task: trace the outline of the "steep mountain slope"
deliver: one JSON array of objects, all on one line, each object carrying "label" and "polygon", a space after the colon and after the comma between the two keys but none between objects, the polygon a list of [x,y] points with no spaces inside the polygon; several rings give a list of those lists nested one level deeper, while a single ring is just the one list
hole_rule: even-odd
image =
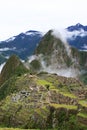
[{"label": "steep mountain slope", "polygon": [[78,31],[82,29],[85,31],[87,31],[87,26],[85,26],[79,23],[78,23],[75,25],[67,27],[68,30],[72,32],[73,31]]},{"label": "steep mountain slope", "polygon": [[0,77],[0,85],[1,85],[7,80],[13,76],[16,75],[21,75],[23,73],[28,71],[23,64],[16,55],[12,55],[4,66],[1,72]]},{"label": "steep mountain slope", "polygon": [[[41,32],[37,31],[29,30],[31,31],[28,31],[24,33],[20,33],[19,35],[12,37],[5,41],[1,41],[0,44],[0,55],[4,55],[2,56],[7,58],[13,54],[14,54],[18,55],[21,59],[25,60],[28,56],[32,55],[32,54],[34,51],[36,47],[41,39],[43,35]],[[4,58],[3,59],[1,63],[1,60],[0,61],[1,64],[3,62]]]},{"label": "steep mountain slope", "polygon": [[58,73],[57,74],[69,77],[75,77],[87,71],[87,52],[83,52],[79,51],[76,49],[71,47],[66,43],[65,43],[59,38],[54,36],[53,32],[51,29],[42,39],[37,48],[36,49],[35,53],[36,55],[35,59],[36,59],[41,62],[42,68],[39,68],[48,72]]},{"label": "steep mountain slope", "polygon": [[[43,34],[42,33],[38,31],[31,30],[29,31],[28,31],[24,33],[20,33],[19,35],[15,36],[12,37],[4,41],[1,41],[0,44],[0,58],[1,56],[0,64],[7,60],[9,56],[13,54],[17,54],[20,58],[24,60],[27,59],[28,56],[32,55],[37,46],[41,40],[43,36]],[[70,26],[66,28],[67,34],[67,42],[72,46],[80,50],[87,51],[87,26],[84,26],[79,23],[73,26]]]},{"label": "steep mountain slope", "polygon": [[68,31],[67,40],[71,46],[73,46],[80,50],[87,51],[87,26],[84,26],[79,23],[73,26],[68,27],[66,30]]},{"label": "steep mountain slope", "polygon": [[7,58],[1,54],[0,55],[0,65],[5,62],[6,62]]}]

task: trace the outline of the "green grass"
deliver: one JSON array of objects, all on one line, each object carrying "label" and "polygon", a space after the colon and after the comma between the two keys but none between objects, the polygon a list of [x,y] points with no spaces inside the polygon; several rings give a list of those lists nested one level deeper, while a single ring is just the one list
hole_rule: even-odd
[{"label": "green grass", "polygon": [[87,130],[87,125],[80,123],[79,126],[80,126],[81,130]]},{"label": "green grass", "polygon": [[56,108],[61,108],[72,109],[76,110],[77,108],[77,106],[71,105],[59,104],[49,104],[52,106]]},{"label": "green grass", "polygon": [[59,92],[63,95],[71,98],[77,98],[75,95],[67,92],[68,93],[64,92]]},{"label": "green grass", "polygon": [[[49,89],[54,90],[65,96],[72,98],[76,98],[75,99],[77,98],[74,94],[67,92],[67,90],[63,92],[63,91],[60,90],[59,92],[59,88],[58,90],[52,83],[45,80],[39,79],[38,78],[37,83],[38,85],[42,85],[43,86],[49,85],[50,86]],[[67,87],[66,86],[66,88],[67,88]]]},{"label": "green grass", "polygon": [[85,107],[87,107],[87,101],[83,100],[81,100],[80,99],[79,104]]},{"label": "green grass", "polygon": [[47,118],[47,116],[49,113],[48,109],[44,106],[45,107],[39,108],[38,108],[34,111],[37,113],[43,118],[45,118],[43,119]]},{"label": "green grass", "polygon": [[78,117],[79,116],[83,118],[86,118],[87,120],[87,114],[85,113],[80,113],[82,112],[78,113]]},{"label": "green grass", "polygon": [[53,84],[45,80],[39,79],[37,81],[37,85],[41,85],[44,86],[49,85],[49,89],[54,89],[56,87],[54,86],[53,85]]},{"label": "green grass", "polygon": [[52,75],[51,75],[47,77],[46,78],[47,81],[52,83],[56,86],[58,86],[59,82],[57,78],[56,80],[56,76]]}]

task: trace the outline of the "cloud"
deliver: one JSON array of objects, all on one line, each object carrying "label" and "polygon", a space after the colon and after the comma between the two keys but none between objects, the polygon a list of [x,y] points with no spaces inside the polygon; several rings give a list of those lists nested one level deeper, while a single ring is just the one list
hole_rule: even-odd
[{"label": "cloud", "polygon": [[10,48],[4,47],[6,48],[0,48],[0,52],[11,50],[15,50],[16,48],[17,47]]},{"label": "cloud", "polygon": [[35,55],[33,55],[28,58],[28,62],[30,63],[34,60],[39,58]]},{"label": "cloud", "polygon": [[71,68],[64,68],[58,69],[53,66],[47,66],[49,67],[44,67],[44,71],[48,72],[49,73],[56,73],[58,75],[66,77],[77,77],[80,72],[79,73],[78,69],[73,68],[69,67]]},{"label": "cloud", "polygon": [[3,67],[5,65],[5,61],[4,63],[0,65],[0,74]]},{"label": "cloud", "polygon": [[[87,1],[83,2],[83,0],[66,0],[68,1],[62,0],[43,0],[45,1],[37,0],[0,0],[0,40],[4,40],[10,37],[22,32],[22,31],[26,31],[30,29],[38,30],[43,31],[47,31],[52,28],[58,28],[62,27],[64,28],[70,25],[75,24],[78,22],[81,22],[82,24],[86,24],[87,11],[86,4],[87,6]],[[83,4],[83,9],[82,7]],[[79,2],[79,6],[78,4]],[[78,6],[78,10],[77,8]]]},{"label": "cloud", "polygon": [[87,49],[87,45],[84,45],[83,48],[86,49]]},{"label": "cloud", "polygon": [[40,62],[42,67],[41,67],[40,71],[44,71],[50,73],[56,73],[58,75],[68,77],[76,77],[80,74],[79,69],[74,67],[74,65],[69,67],[67,67],[65,63],[60,64],[57,60],[57,57],[55,57],[55,54],[52,54],[50,61],[50,63],[48,66],[45,60],[44,59],[44,55],[41,54],[37,56],[35,55],[29,57],[29,62],[28,60],[29,63],[36,59],[37,60]]},{"label": "cloud", "polygon": [[6,40],[6,42],[14,41],[13,40],[17,37],[14,36]]},{"label": "cloud", "polygon": [[76,30],[71,32],[66,29],[62,29],[61,31],[60,29],[60,33],[62,36],[64,40],[65,38],[66,42],[68,38],[69,39],[73,40],[78,36],[83,37],[87,36],[87,31],[82,30],[84,29],[77,30],[79,31]]},{"label": "cloud", "polygon": [[59,31],[57,30],[53,30],[52,35],[55,36],[55,37],[60,39],[64,45],[67,52],[68,56],[71,56],[71,51],[70,47],[67,42],[67,38],[66,40],[64,29],[61,33],[60,29]]},{"label": "cloud", "polygon": [[10,49],[8,48],[4,47],[6,48],[0,48],[0,52],[4,51],[8,51]]},{"label": "cloud", "polygon": [[79,51],[83,51],[87,52],[87,45],[83,45],[82,49],[83,48],[82,50]]}]

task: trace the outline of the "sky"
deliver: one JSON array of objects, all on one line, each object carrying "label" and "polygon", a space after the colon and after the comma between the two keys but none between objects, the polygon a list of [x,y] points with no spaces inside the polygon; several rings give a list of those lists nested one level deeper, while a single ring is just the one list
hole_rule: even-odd
[{"label": "sky", "polygon": [[87,25],[87,0],[0,0],[0,41],[5,40],[22,32],[25,32],[31,30],[35,30],[45,32],[49,30],[50,29],[58,29],[65,28],[71,25],[76,25],[74,24],[80,23],[84,25]]}]

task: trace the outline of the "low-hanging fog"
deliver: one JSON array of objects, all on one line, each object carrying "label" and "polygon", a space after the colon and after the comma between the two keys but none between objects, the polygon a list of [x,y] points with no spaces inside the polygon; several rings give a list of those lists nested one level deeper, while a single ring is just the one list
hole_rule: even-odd
[{"label": "low-hanging fog", "polygon": [[[35,59],[38,59],[36,60],[40,61],[42,68],[41,67],[40,71],[45,71],[51,73],[55,73],[61,76],[70,77],[77,77],[80,73],[80,72],[77,66],[77,62],[76,59],[73,58],[71,53],[71,49],[67,42],[66,37],[61,34],[64,34],[56,30],[55,29],[52,33],[53,36],[57,38],[61,39],[61,40],[64,45],[68,56],[69,56],[73,63],[74,64],[69,67],[67,67],[67,65],[63,62],[62,63],[62,65],[58,59],[57,60],[57,55],[56,55],[58,51],[59,50],[54,50],[51,56],[50,60],[50,64],[48,66],[45,60],[44,59],[44,55],[41,54],[37,56],[35,55],[34,55],[30,57],[29,58],[29,62],[30,62]],[[59,57],[62,62],[63,60],[64,61],[63,57],[61,56]]]}]

